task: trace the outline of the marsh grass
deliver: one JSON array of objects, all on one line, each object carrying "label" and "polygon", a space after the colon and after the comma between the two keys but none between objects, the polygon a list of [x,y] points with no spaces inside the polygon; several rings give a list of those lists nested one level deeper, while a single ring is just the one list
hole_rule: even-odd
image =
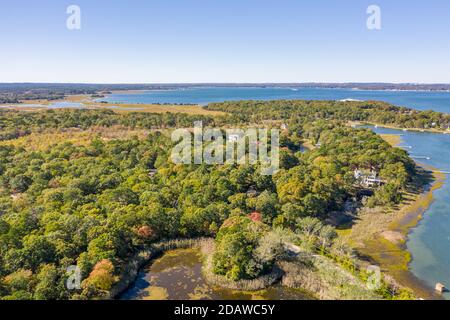
[{"label": "marsh grass", "polygon": [[209,238],[196,238],[192,239],[180,239],[164,240],[150,245],[146,248],[136,253],[120,271],[120,278],[118,282],[114,284],[109,293],[108,299],[112,299],[117,297],[127,289],[136,279],[141,269],[150,263],[153,259],[157,258],[167,251],[177,249],[199,248],[208,247],[213,240]]},{"label": "marsh grass", "polygon": [[77,146],[86,146],[91,144],[94,139],[99,138],[105,141],[114,140],[122,140],[129,139],[133,137],[138,137],[139,139],[143,139],[148,136],[149,132],[158,131],[161,130],[155,130],[133,129],[117,125],[118,126],[106,127],[92,127],[86,130],[76,129],[77,128],[63,129],[50,129],[37,132],[32,132],[31,134],[11,140],[0,141],[0,146],[12,146],[26,149],[28,151],[45,151],[50,147],[58,144],[67,143]]},{"label": "marsh grass", "polygon": [[[76,103],[84,103],[85,108],[96,109],[109,109],[112,107],[119,107],[113,110],[118,113],[140,112],[151,113],[184,113],[192,115],[205,115],[216,116],[225,115],[226,112],[210,110],[199,105],[152,104],[128,103],[102,103],[94,101],[90,95],[67,95],[64,99],[56,100],[51,100],[51,101],[43,99],[37,100],[28,100],[21,102],[26,105],[32,105],[34,104],[47,106],[53,103],[67,102]],[[12,106],[12,109],[20,110],[35,111],[48,109],[40,107],[28,107],[30,106],[23,107],[18,104]]]},{"label": "marsh grass", "polygon": [[300,257],[280,262],[281,267],[285,273],[282,279],[282,285],[292,288],[301,288],[310,292],[320,299],[325,300],[354,300],[359,299],[366,300],[366,299],[375,300],[382,299],[378,294],[366,288],[365,283],[360,279],[331,260],[323,256],[317,255],[301,255]]},{"label": "marsh grass", "polygon": [[[384,272],[392,276],[391,282],[396,286],[411,288],[417,296],[429,299],[437,298],[434,291],[416,278],[409,270],[409,264],[411,260],[411,255],[406,249],[405,240],[411,228],[416,226],[433,201],[433,192],[443,186],[446,176],[434,168],[422,165],[418,169],[418,173],[414,180],[407,186],[403,202],[395,208],[386,208],[382,207],[362,210],[358,216],[358,220],[353,226],[350,233],[345,236],[349,244],[355,247],[360,255],[360,259],[370,264],[378,264]],[[402,237],[402,241],[394,241],[385,235],[390,232],[394,233]]]}]

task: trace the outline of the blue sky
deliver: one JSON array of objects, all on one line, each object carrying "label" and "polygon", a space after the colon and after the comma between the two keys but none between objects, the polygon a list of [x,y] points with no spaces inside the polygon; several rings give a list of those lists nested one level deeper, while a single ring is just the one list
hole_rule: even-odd
[{"label": "blue sky", "polygon": [[[0,82],[86,82],[117,83],[224,82],[399,82],[450,83],[450,1],[446,0],[258,0],[134,0],[130,1],[106,0],[0,0]],[[375,31],[367,30],[367,6],[375,4],[381,8],[382,29]],[[66,29],[67,7],[74,4],[81,8],[81,30]]]}]

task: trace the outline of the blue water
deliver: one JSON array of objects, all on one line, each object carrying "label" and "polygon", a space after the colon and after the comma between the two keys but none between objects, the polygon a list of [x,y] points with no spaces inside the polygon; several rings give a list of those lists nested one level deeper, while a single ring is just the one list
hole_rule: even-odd
[{"label": "blue water", "polygon": [[[449,176],[448,173],[446,182],[442,188],[434,192],[434,202],[426,212],[423,219],[418,226],[412,229],[407,242],[408,251],[412,253],[412,261],[410,265],[411,271],[418,277],[434,288],[436,283],[441,282],[450,287],[450,183],[448,183]],[[443,171],[450,172],[450,135],[416,132],[404,132],[400,130],[395,130],[382,128],[378,128],[373,131],[380,133],[402,134],[402,146],[409,152],[412,157],[417,157],[418,162],[430,165]],[[450,298],[450,293],[443,294],[447,299]]]},{"label": "blue water", "polygon": [[[423,110],[431,110],[450,113],[450,92],[383,91],[352,90],[344,89],[318,89],[260,88],[220,88],[216,87],[206,88],[202,87],[183,90],[157,91],[147,91],[136,94],[112,94],[103,99],[109,102],[120,103],[167,103],[206,104],[212,102],[239,100],[305,99],[310,100],[341,100],[345,99],[366,100],[379,100],[402,106]],[[407,247],[412,254],[411,271],[418,277],[433,287],[439,281],[450,287],[450,184],[447,180],[443,187],[434,193],[435,201],[424,215],[424,219],[412,230],[408,238]],[[431,165],[443,171],[450,171],[450,135],[394,130],[382,128],[375,129],[377,133],[387,133],[402,134],[403,145],[408,152],[420,162]],[[446,298],[450,298],[450,293],[445,293]]]},{"label": "blue water", "polygon": [[[341,100],[345,99],[364,100],[379,100],[388,102],[396,105],[409,107],[421,110],[431,110],[450,113],[450,92],[383,91],[335,89],[245,88],[224,88],[216,87],[206,88],[202,87],[182,90],[148,91],[136,94],[112,94],[101,100],[116,103],[171,103],[200,104],[236,100],[302,99],[311,100]],[[435,200],[425,214],[423,219],[416,228],[412,229],[407,242],[407,248],[412,253],[411,271],[418,277],[433,287],[437,282],[441,282],[450,287],[450,185],[447,181],[444,186],[434,194]],[[410,154],[420,162],[431,165],[443,171],[450,171],[450,135],[394,130],[382,128],[375,129],[377,133],[387,133],[402,134],[403,145]],[[445,297],[450,298],[448,292]]]},{"label": "blue water", "polygon": [[343,89],[326,89],[304,88],[290,89],[292,88],[260,88],[256,87],[252,88],[238,87],[201,87],[187,89],[144,91],[139,93],[125,94],[127,93],[113,94],[97,100],[101,100],[113,103],[172,103],[195,104],[206,104],[212,102],[220,102],[234,100],[261,100],[284,99],[327,100],[341,100],[345,99],[366,100],[379,100],[389,102],[396,105],[409,107],[421,110],[432,110],[450,113],[450,92],[431,92],[409,91],[375,91]]}]

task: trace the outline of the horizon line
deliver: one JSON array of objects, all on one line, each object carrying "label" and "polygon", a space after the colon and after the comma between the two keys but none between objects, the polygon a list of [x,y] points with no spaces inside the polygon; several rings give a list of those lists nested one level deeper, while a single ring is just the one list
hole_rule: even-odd
[{"label": "horizon line", "polygon": [[35,82],[31,81],[17,82],[6,82],[0,81],[0,85],[13,84],[67,84],[102,85],[234,85],[238,84],[247,85],[311,85],[315,84],[326,85],[375,85],[408,85],[412,86],[427,85],[450,85],[450,82],[381,82],[377,81],[373,82],[355,82],[351,81],[347,82],[110,82],[112,83],[104,82]]}]

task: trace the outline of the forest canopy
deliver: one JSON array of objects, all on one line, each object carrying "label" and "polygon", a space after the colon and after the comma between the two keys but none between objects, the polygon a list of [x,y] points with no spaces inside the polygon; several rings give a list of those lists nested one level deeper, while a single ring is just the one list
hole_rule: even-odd
[{"label": "forest canopy", "polygon": [[[51,129],[77,128],[82,131],[94,126],[104,128],[117,125],[148,130],[145,138],[134,137],[106,140],[99,136],[86,145],[78,145],[65,141],[48,141],[48,146],[41,151],[13,145],[0,145],[0,297],[7,299],[85,299],[105,296],[123,274],[126,262],[138,252],[158,241],[177,238],[216,237],[217,252],[214,258],[214,272],[234,280],[254,278],[270,269],[273,259],[256,259],[260,242],[274,228],[306,232],[312,223],[325,222],[331,213],[342,211],[346,203],[359,196],[361,188],[355,181],[354,171],[358,169],[375,170],[384,181],[384,185],[372,191],[370,205],[392,205],[399,202],[404,188],[416,173],[415,165],[404,150],[394,148],[370,130],[352,128],[344,124],[345,120],[401,119],[405,110],[367,105],[364,109],[355,104],[294,101],[276,102],[244,102],[213,104],[207,108],[229,112],[229,116],[211,118],[181,114],[150,114],[138,113],[122,114],[99,110],[60,110],[36,112],[1,111],[0,116],[2,140],[14,139],[19,136]],[[282,133],[281,171],[272,176],[261,176],[257,165],[178,165],[171,162],[169,156],[173,143],[168,135],[153,129],[162,128],[191,127],[194,120],[202,120],[207,126],[249,125],[269,119],[286,121],[290,128]],[[83,274],[82,288],[74,291],[66,290],[67,267],[77,265]],[[435,122],[442,127],[449,116],[419,112],[418,123]],[[303,141],[310,141],[318,146],[311,150],[303,150]],[[326,238],[334,235],[330,230],[313,227]]]}]

